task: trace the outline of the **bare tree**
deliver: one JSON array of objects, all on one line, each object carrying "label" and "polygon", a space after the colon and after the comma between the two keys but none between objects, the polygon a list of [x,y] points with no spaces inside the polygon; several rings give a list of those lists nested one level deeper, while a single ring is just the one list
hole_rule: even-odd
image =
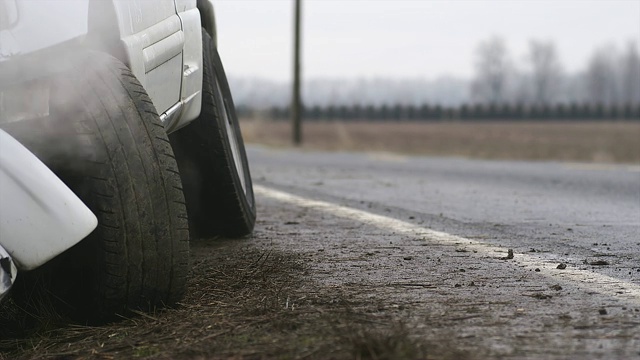
[{"label": "bare tree", "polygon": [[550,105],[553,101],[558,93],[562,76],[561,66],[558,58],[555,46],[552,42],[534,41],[530,41],[528,60],[531,67],[530,79],[531,83],[533,100],[534,104],[539,105]]},{"label": "bare tree", "polygon": [[590,102],[598,104],[611,105],[617,102],[618,98],[615,61],[615,48],[611,44],[596,50],[592,56],[589,63],[586,74],[586,81],[588,98]]},{"label": "bare tree", "polygon": [[621,64],[621,100],[627,104],[640,104],[640,56],[638,52],[637,44],[634,42],[629,42],[626,53],[622,55]]},{"label": "bare tree", "polygon": [[472,84],[472,95],[479,101],[485,103],[498,104],[506,102],[506,90],[511,66],[506,47],[502,39],[495,37],[480,44],[477,49],[475,66],[476,70],[476,76]]}]

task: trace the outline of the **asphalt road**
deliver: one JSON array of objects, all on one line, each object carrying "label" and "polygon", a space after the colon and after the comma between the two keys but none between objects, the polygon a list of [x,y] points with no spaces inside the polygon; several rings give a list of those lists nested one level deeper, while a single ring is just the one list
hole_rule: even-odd
[{"label": "asphalt road", "polygon": [[251,148],[250,155],[253,174],[256,182],[274,186],[278,188],[333,201],[357,203],[365,202],[367,207],[393,217],[404,218],[409,214],[431,228],[466,237],[486,234],[488,228],[499,228],[500,244],[511,247],[551,249],[559,253],[578,252],[586,256],[603,252],[632,260],[640,267],[640,165],[603,165],[490,161],[444,158],[407,157],[388,154],[304,153]]},{"label": "asphalt road", "polygon": [[[336,284],[368,283],[381,287],[393,280],[404,286],[419,278],[440,291],[435,299],[432,291],[375,291],[373,296],[394,298],[419,312],[431,307],[431,326],[437,327],[433,308],[448,315],[457,304],[474,302],[473,315],[484,318],[473,324],[439,322],[441,331],[455,329],[469,349],[485,348],[478,353],[488,356],[528,358],[640,358],[640,166],[490,161],[444,158],[408,157],[390,154],[306,152],[249,147],[251,168],[263,214],[269,226],[295,219],[296,241],[284,239],[285,247],[298,251],[336,243],[335,252],[325,252],[322,259],[316,258],[318,272],[334,272],[327,281]],[[321,265],[343,255],[347,246],[353,254],[366,247],[367,261],[351,255],[335,267]],[[296,220],[296,208],[312,209],[316,215]],[[424,262],[412,262],[409,269],[400,267],[409,260],[423,257]],[[405,253],[399,255],[384,244],[385,240]],[[456,312],[455,319],[467,319],[470,314]],[[339,227],[333,218],[340,218],[345,223]],[[325,239],[319,246],[317,238],[321,233]],[[508,258],[507,249],[513,250],[514,259]],[[443,258],[450,265],[441,267]],[[421,249],[414,240],[423,241]],[[495,335],[497,325],[502,335]],[[557,269],[562,263],[567,269]],[[437,257],[437,266],[431,261]]]}]

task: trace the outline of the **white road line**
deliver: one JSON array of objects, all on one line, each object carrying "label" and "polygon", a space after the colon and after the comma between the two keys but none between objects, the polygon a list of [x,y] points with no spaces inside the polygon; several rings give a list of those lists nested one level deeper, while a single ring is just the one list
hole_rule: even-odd
[{"label": "white road line", "polygon": [[368,154],[368,158],[375,161],[388,162],[393,162],[402,163],[407,162],[407,157],[405,156],[400,155],[392,153],[384,152],[373,152]]},{"label": "white road line", "polygon": [[[506,254],[507,249],[483,242],[429,229],[404,221],[328,202],[310,199],[254,184],[254,190],[257,195],[285,203],[328,213],[338,217],[349,219],[404,235],[421,238],[426,241],[452,245],[460,245],[481,255],[496,258],[499,252]],[[559,262],[556,255],[536,255],[528,254],[515,254],[514,262],[528,269],[541,269],[537,274],[553,279],[558,282],[575,286],[589,292],[597,293],[618,299],[629,304],[640,305],[640,286],[624,280],[597,273],[589,270],[582,270],[569,267],[563,270],[555,269]]]},{"label": "white road line", "polygon": [[587,163],[568,163],[563,166],[569,169],[585,170],[600,171],[623,170],[630,172],[640,172],[640,166],[636,165],[631,165],[609,164],[603,164],[593,163],[595,164]]}]

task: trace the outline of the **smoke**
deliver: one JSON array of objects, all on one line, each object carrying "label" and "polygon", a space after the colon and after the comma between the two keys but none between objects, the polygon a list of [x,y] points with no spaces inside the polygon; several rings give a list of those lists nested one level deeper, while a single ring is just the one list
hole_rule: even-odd
[{"label": "smoke", "polygon": [[[0,127],[6,131],[28,148],[55,171],[59,168],[71,168],[78,165],[76,159],[90,159],[92,155],[90,133],[97,129],[86,129],[86,121],[96,110],[111,113],[118,104],[100,102],[100,94],[86,94],[92,88],[81,84],[95,84],[105,80],[99,78],[100,71],[104,72],[104,62],[94,61],[96,52],[106,52],[116,56],[122,53],[112,48],[114,38],[119,40],[120,34],[114,21],[113,6],[110,1],[94,1],[84,0],[0,0],[0,11],[3,15],[0,22]],[[121,1],[120,6],[127,6],[128,1]]]}]

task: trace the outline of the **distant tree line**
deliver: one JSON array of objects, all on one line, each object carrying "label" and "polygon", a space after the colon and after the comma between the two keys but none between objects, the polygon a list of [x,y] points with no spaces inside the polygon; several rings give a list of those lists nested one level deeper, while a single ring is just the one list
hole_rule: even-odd
[{"label": "distant tree line", "polygon": [[640,104],[640,57],[636,41],[630,41],[621,52],[611,43],[596,49],[589,60],[586,69],[582,72],[573,76],[567,76],[564,72],[555,45],[551,41],[531,40],[524,62],[514,63],[505,43],[501,38],[495,37],[481,43],[476,50],[475,67],[475,76],[471,84],[471,101],[486,104],[500,104],[505,103],[530,105],[548,107],[559,102],[559,98],[566,98],[569,89],[579,89],[580,99],[570,99],[569,101],[587,102],[608,108],[620,108],[627,104]]},{"label": "distant tree line", "polygon": [[[432,80],[417,77],[412,79],[309,79],[303,85],[303,101],[306,105],[305,119],[404,119],[427,120],[450,119],[548,119],[555,118],[578,119],[636,119],[640,98],[640,57],[637,40],[630,41],[621,47],[611,43],[596,48],[586,62],[582,71],[565,72],[554,42],[542,40],[531,40],[525,54],[513,56],[503,39],[495,37],[479,43],[474,58],[474,76],[469,80],[443,77]],[[291,97],[289,84],[257,80],[253,81],[232,81],[235,104],[247,109],[259,109],[262,113],[275,118],[283,118]],[[415,70],[424,73],[429,69]]]},{"label": "distant tree line", "polygon": [[[302,115],[305,120],[312,121],[372,121],[476,121],[489,120],[520,121],[533,120],[537,121],[552,120],[615,120],[640,121],[640,104],[614,105],[579,103],[550,105],[537,105],[511,104],[507,103],[499,105],[478,103],[472,105],[466,104],[456,107],[445,107],[438,105],[425,104],[421,106],[405,105],[387,105],[319,106],[303,107]],[[257,111],[241,105],[237,110],[240,117],[247,118],[258,117],[266,117],[273,120],[287,120],[290,116],[289,107],[273,107],[267,110]]]}]

